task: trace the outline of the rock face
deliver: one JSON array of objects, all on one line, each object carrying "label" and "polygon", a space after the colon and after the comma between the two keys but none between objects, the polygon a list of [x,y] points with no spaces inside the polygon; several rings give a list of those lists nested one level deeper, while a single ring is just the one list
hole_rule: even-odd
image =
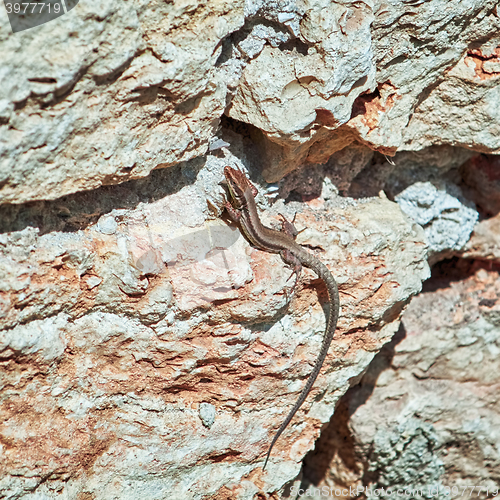
[{"label": "rock face", "polygon": [[[360,2],[200,2],[84,1],[53,22],[13,34],[5,15],[0,22],[0,374],[0,499],[266,499],[287,498],[304,488],[364,488],[461,485],[472,478],[491,493],[498,484],[498,382],[494,363],[500,347],[497,320],[500,188],[497,156],[500,151],[500,13],[495,0]],[[279,228],[279,214],[296,221],[298,241],[328,265],[340,287],[341,315],[334,342],[309,397],[275,446],[266,471],[261,468],[271,439],[299,395],[318,353],[325,327],[326,289],[313,272],[305,269],[296,287],[280,256],[253,249],[222,213],[224,191],[220,184],[225,164],[244,169],[260,190],[257,200],[263,223]],[[429,263],[437,266],[431,284],[404,309],[430,276]],[[315,454],[302,461],[321,433]],[[456,278],[446,282],[444,268]]]},{"label": "rock face", "polygon": [[101,2],[90,0],[79,4],[66,15],[34,29],[12,34],[6,17],[2,17],[2,84],[0,88],[0,202],[11,203],[48,199],[148,175],[153,168],[166,167],[204,154],[225,108],[230,117],[254,125],[259,133],[266,181],[276,181],[305,162],[325,163],[332,154],[357,140],[371,149],[392,155],[398,149],[417,150],[436,144],[460,145],[482,152],[500,152],[498,101],[500,15],[496,0],[479,0],[415,2],[274,2],[147,2],[142,0]]},{"label": "rock face", "polygon": [[[309,206],[280,204],[267,212],[271,224],[278,212],[297,212],[296,225],[302,230],[299,242],[319,250],[322,260],[336,270],[342,297],[342,320],[324,370],[302,411],[276,446],[266,474],[261,474],[262,459],[273,435],[298,396],[319,349],[324,327],[323,297],[325,290],[312,273],[306,271],[302,285],[292,291],[288,271],[277,256],[251,249],[238,232],[219,221],[205,222],[204,201],[220,177],[226,159],[211,157],[193,185],[188,183],[189,173],[177,168],[177,192],[164,196],[172,171],[155,172],[148,182],[113,188],[124,204],[135,203],[135,208],[111,211],[83,230],[66,233],[42,227],[40,232],[29,226],[2,239],[3,332],[0,345],[3,373],[2,433],[4,440],[1,488],[12,496],[33,492],[48,495],[63,488],[69,491],[123,497],[130,484],[133,492],[146,491],[150,498],[161,498],[167,490],[179,492],[178,498],[190,498],[189,490],[204,488],[204,494],[215,494],[230,481],[237,486],[249,476],[261,479],[236,494],[245,498],[258,487],[275,492],[299,472],[301,458],[312,445],[321,425],[330,419],[337,399],[397,330],[399,312],[428,275],[423,231],[386,198],[351,203],[331,194]],[[81,195],[72,196],[73,207],[79,201],[84,205],[77,217],[91,204],[111,195],[109,191],[94,194],[92,202]],[[158,201],[144,200],[144,193],[154,197],[162,192]]]},{"label": "rock face", "polygon": [[[346,394],[328,428],[318,442],[315,452],[306,459],[306,475],[321,491],[321,487],[336,489],[351,488],[373,497],[376,489],[409,491],[412,498],[444,498],[461,493],[465,489],[479,499],[498,495],[500,480],[500,455],[498,448],[500,417],[500,379],[498,374],[500,291],[499,266],[484,265],[477,261],[455,260],[442,262],[435,267],[432,278],[425,284],[423,293],[414,299],[404,314],[401,329],[391,342],[381,350],[358,386]],[[333,465],[324,479],[316,472],[325,468],[325,463]],[[342,449],[342,436],[352,444],[349,450]]]},{"label": "rock face", "polygon": [[31,200],[54,199],[63,195],[145,176],[154,168],[171,165],[203,154],[225,107],[226,83],[220,83],[215,65],[220,54],[221,40],[244,24],[243,4],[231,1],[214,4],[147,2],[102,2],[89,0],[82,2],[65,16],[37,28],[11,35],[7,18],[2,18],[2,93],[0,101],[2,112],[0,181],[2,202],[19,203]]}]

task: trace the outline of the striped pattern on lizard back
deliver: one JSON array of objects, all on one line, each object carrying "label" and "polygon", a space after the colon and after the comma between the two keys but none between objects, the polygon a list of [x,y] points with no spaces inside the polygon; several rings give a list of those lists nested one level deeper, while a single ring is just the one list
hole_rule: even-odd
[{"label": "striped pattern on lizard back", "polygon": [[224,170],[230,196],[230,202],[226,202],[225,206],[231,218],[240,225],[243,232],[251,244],[265,251],[280,254],[284,262],[292,266],[298,278],[302,265],[308,267],[325,283],[328,293],[330,308],[321,348],[311,373],[296,402],[276,433],[269,447],[263,468],[265,469],[273,447],[307,397],[320,372],[335,332],[339,314],[339,296],[336,281],[328,269],[320,260],[296,243],[292,235],[295,230],[291,224],[284,219],[282,232],[277,231],[263,225],[259,217],[254,197],[257,191],[243,172],[226,166]]}]

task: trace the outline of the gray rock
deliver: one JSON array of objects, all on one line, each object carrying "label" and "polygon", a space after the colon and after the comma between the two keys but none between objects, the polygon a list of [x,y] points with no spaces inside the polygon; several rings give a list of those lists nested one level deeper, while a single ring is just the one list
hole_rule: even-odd
[{"label": "gray rock", "polygon": [[210,429],[215,421],[216,409],[212,404],[202,402],[199,407],[199,415],[202,422],[204,426]]},{"label": "gray rock", "polygon": [[[498,313],[494,271],[482,279],[489,292],[462,312],[460,301],[435,295],[414,316],[434,321],[415,329],[400,350],[392,342],[396,364],[375,384],[372,359],[398,332],[401,313],[429,276],[428,248],[436,259],[453,252],[494,262],[498,257],[497,219],[483,220],[467,243],[478,214],[465,197],[473,198],[483,212],[494,216],[498,202],[494,163],[486,154],[478,160],[474,152],[498,153],[498,6],[494,0],[364,3],[318,1],[176,2],[104,2],[85,0],[51,23],[13,34],[5,17],[0,22],[2,60],[0,94],[0,453],[0,492],[8,498],[233,498],[242,500],[283,496],[301,470],[302,460],[327,422],[343,418],[338,399],[368,371],[374,396],[351,415],[356,439],[344,449],[365,477],[345,467],[340,483],[362,486],[460,483],[472,476],[488,487],[496,482],[496,373]],[[259,190],[257,203],[265,224],[278,228],[281,213],[302,230],[296,239],[328,265],[340,285],[341,315],[335,339],[311,394],[275,447],[265,474],[260,470],[271,438],[296,400],[318,354],[325,325],[324,287],[307,268],[294,288],[280,256],[252,248],[234,226],[220,219],[224,194],[219,184],[226,164],[246,170]],[[264,195],[266,180],[276,182],[267,190],[279,195],[272,206]],[[480,451],[463,456],[449,442]],[[453,329],[438,322],[450,315],[459,327]],[[469,290],[452,290],[465,304]],[[391,200],[395,195],[417,224]]]},{"label": "gray rock", "polygon": [[405,213],[424,228],[431,255],[444,252],[458,251],[462,250],[469,239],[479,215],[471,203],[459,201],[460,194],[458,189],[448,185],[448,191],[455,191],[455,196],[448,193],[446,189],[439,189],[429,182],[418,182],[407,188],[394,198]]}]

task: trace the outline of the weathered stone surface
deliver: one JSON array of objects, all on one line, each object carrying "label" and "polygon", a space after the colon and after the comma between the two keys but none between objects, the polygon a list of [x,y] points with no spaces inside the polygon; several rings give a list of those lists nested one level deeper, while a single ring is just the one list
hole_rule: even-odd
[{"label": "weathered stone surface", "polygon": [[[500,22],[496,2],[478,1],[447,2],[435,0],[427,3],[387,2],[352,3],[304,2],[295,6],[294,14],[302,19],[291,28],[296,38],[281,47],[266,47],[245,66],[240,83],[228,111],[231,117],[256,125],[275,146],[268,145],[264,175],[268,181],[275,181],[304,162],[323,163],[334,153],[355,140],[385,154],[394,154],[398,148],[417,150],[435,144],[459,144],[476,150],[496,152],[500,148],[498,129],[500,122],[498,112],[498,75],[495,70]],[[467,68],[471,58],[490,63],[479,73]],[[459,129],[439,125],[455,121],[460,125]],[[276,19],[263,9],[258,12],[271,21]],[[472,44],[476,49],[466,52]]]},{"label": "weathered stone surface", "polygon": [[[468,50],[461,59],[447,74],[447,78],[430,92],[429,96],[417,107],[404,134],[404,143],[400,149],[419,150],[427,146],[439,144],[449,144],[458,145],[485,152],[500,153],[500,94],[500,37],[478,48]],[[441,126],[447,123],[454,126]]]},{"label": "weathered stone surface", "polygon": [[429,255],[431,259],[435,259],[434,255],[446,252],[462,250],[467,243],[479,216],[474,205],[463,198],[462,194],[456,186],[450,185],[442,185],[438,187],[429,182],[417,182],[404,190],[394,198],[404,212],[423,227],[429,247]]},{"label": "weathered stone surface", "polygon": [[[444,0],[423,3],[393,2],[262,2],[146,2],[142,0],[122,2],[86,0],[56,21],[12,35],[6,16],[1,20],[0,39],[3,57],[0,91],[0,203],[18,203],[39,199],[54,199],[66,194],[145,176],[154,168],[169,166],[205,153],[223,113],[255,126],[261,133],[264,176],[272,182],[305,163],[325,163],[331,155],[355,141],[385,154],[394,154],[398,148],[416,150],[435,144],[453,144],[485,152],[498,152],[498,54],[500,21],[496,0],[464,0],[451,4]],[[454,121],[457,127],[439,126]]]},{"label": "weathered stone surface", "polygon": [[[278,203],[263,216],[269,224],[278,224],[277,212],[296,218],[300,242],[315,249],[337,278],[341,290],[342,314],[336,339],[310,397],[276,446],[265,474],[261,474],[262,459],[277,428],[296,399],[316,357],[324,330],[324,289],[311,271],[304,270],[302,284],[292,292],[289,271],[278,256],[252,249],[239,233],[220,221],[206,220],[208,196],[220,204],[222,166],[235,160],[226,152],[224,158],[209,157],[202,170],[196,162],[154,173],[150,179],[94,192],[46,204],[47,224],[2,234],[2,332],[0,336],[2,449],[0,489],[12,498],[29,497],[30,492],[52,499],[62,491],[70,497],[85,493],[100,498],[138,498],[164,498],[167,491],[176,491],[176,498],[204,498],[228,488],[231,498],[251,499],[256,492],[269,493],[280,489],[299,472],[302,457],[311,448],[322,424],[329,421],[337,400],[398,328],[399,311],[428,275],[423,231],[403,214],[395,203],[382,198],[355,202],[337,197],[326,185],[323,196],[308,205]],[[116,190],[125,209],[111,210],[75,231],[48,230],[55,225],[49,211],[72,207],[72,217],[84,219],[87,203],[100,207]],[[3,208],[11,228],[27,222]]]},{"label": "weathered stone surface", "polygon": [[474,231],[469,240],[463,253],[462,253],[465,258],[475,258],[491,260],[499,262],[500,260],[500,215],[492,218],[483,220],[475,226]]},{"label": "weathered stone surface", "polygon": [[226,84],[219,81],[215,69],[221,39],[243,23],[242,2],[221,2],[202,4],[188,1],[171,3],[136,0],[128,2],[88,0],[80,3],[65,16],[37,28],[12,34],[7,18],[3,15],[0,30],[2,65],[0,92],[0,202],[20,203],[36,199],[54,199],[66,194],[145,176],[156,167],[169,165],[204,154],[225,106]]},{"label": "weathered stone surface", "polygon": [[[498,358],[500,350],[500,283],[498,269],[491,270],[474,261],[452,261],[442,263],[433,271],[434,277],[425,285],[424,292],[413,299],[403,316],[402,328],[390,344],[385,346],[369,368],[360,385],[347,393],[328,428],[318,443],[316,452],[307,459],[306,476],[319,487],[337,488],[350,487],[364,491],[380,488],[402,489],[402,495],[418,498],[449,498],[451,488],[456,496],[466,487],[474,487],[473,495],[478,498],[491,498],[500,488],[500,454],[498,448],[500,417]],[[318,474],[328,463],[332,467],[323,482]],[[424,492],[405,495],[404,490]]]},{"label": "weathered stone surface", "polygon": [[464,191],[470,199],[474,201],[485,216],[475,227],[462,255],[466,258],[486,259],[492,261],[500,262],[500,157],[491,155],[479,155],[472,158],[460,168],[464,184]]},{"label": "weathered stone surface", "polygon": [[[298,2],[97,1],[86,0],[56,21],[12,36],[5,17],[0,22],[0,204],[0,497],[29,499],[76,498],[274,499],[289,492],[304,457],[348,387],[356,383],[375,355],[397,332],[401,311],[429,274],[427,263],[451,252],[489,261],[489,267],[441,292],[428,290],[407,312],[408,338],[391,343],[398,366],[377,358],[362,387],[351,392],[366,401],[349,421],[349,398],[340,403],[331,424],[337,429],[330,450],[340,448],[328,485],[429,484],[446,478],[465,482],[470,464],[477,479],[494,481],[498,458],[494,447],[498,408],[494,361],[498,353],[495,268],[500,252],[498,221],[498,158],[483,153],[498,152],[499,12],[496,0],[358,2],[321,0]],[[220,221],[206,201],[220,207],[222,170],[226,164],[249,168],[254,182],[281,181],[267,190],[279,200],[271,207],[261,193],[257,199],[266,223],[276,226],[280,212],[305,230],[297,237],[328,265],[339,282],[342,309],[338,332],[314,390],[273,451],[267,471],[262,473],[263,458],[273,435],[297,397],[317,355],[324,328],[325,289],[308,269],[295,291],[280,257],[252,249],[235,228]],[[463,460],[447,440],[449,436],[479,452]],[[458,409],[465,400],[477,405],[480,418]],[[388,197],[412,206],[413,222]],[[483,218],[467,242],[477,211]],[[422,208],[422,193],[432,194],[433,202]]]}]

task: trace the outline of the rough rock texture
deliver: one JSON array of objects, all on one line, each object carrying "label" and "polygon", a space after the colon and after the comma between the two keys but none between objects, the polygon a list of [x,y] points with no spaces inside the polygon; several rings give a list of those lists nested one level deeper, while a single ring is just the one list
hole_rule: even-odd
[{"label": "rough rock texture", "polygon": [[424,228],[429,247],[429,258],[433,258],[433,254],[445,251],[458,251],[463,249],[470,237],[478,218],[478,213],[473,203],[460,200],[461,195],[454,186],[442,186],[438,188],[430,182],[417,182],[398,194],[395,198],[403,211]]},{"label": "rough rock texture", "polygon": [[[274,499],[290,496],[301,483],[362,486],[459,483],[468,480],[467,467],[482,486],[498,483],[496,358],[500,191],[499,154],[500,13],[497,0],[365,1],[237,2],[83,0],[67,14],[43,26],[12,34],[5,14],[0,25],[0,499]],[[223,165],[245,168],[261,191],[257,200],[265,222],[277,226],[279,213],[296,220],[298,239],[327,264],[339,283],[341,302],[339,329],[313,391],[275,447],[267,470],[262,473],[263,457],[277,428],[295,401],[316,358],[324,329],[326,289],[308,269],[296,289],[280,257],[251,248],[235,227],[220,218]],[[401,312],[429,276],[428,264],[457,255],[484,261],[440,290],[429,290],[410,305],[405,322],[408,338],[400,332],[371,367],[373,358],[399,329]],[[308,460],[301,476],[301,462],[335,412],[331,425],[338,431],[321,466]],[[335,407],[344,393],[369,370],[364,384]]]},{"label": "rough rock texture", "polygon": [[[500,152],[500,110],[498,106],[500,99],[500,87],[497,82],[500,77],[500,37],[482,46],[473,43],[457,64],[447,72],[447,78],[435,88],[415,111],[406,130],[402,149],[419,150],[427,146],[439,144],[450,144],[459,145],[485,152]],[[470,112],[469,103],[473,103],[474,113]],[[444,122],[454,126],[442,126]]]},{"label": "rough rock texture", "polygon": [[[336,340],[318,382],[296,420],[277,445],[265,475],[261,472],[262,458],[276,429],[297,397],[317,353],[324,329],[323,290],[311,272],[305,272],[304,284],[292,293],[288,273],[278,256],[251,249],[238,232],[219,221],[205,222],[206,197],[220,178],[226,159],[212,157],[198,173],[197,182],[189,183],[195,165],[154,173],[152,179],[44,205],[45,213],[67,207],[78,219],[92,203],[100,207],[103,198],[119,196],[122,205],[133,204],[133,208],[110,211],[82,230],[72,231],[28,227],[2,237],[2,334],[0,346],[2,365],[2,477],[0,487],[10,499],[31,491],[50,496],[63,488],[70,496],[82,491],[100,498],[140,491],[148,498],[164,498],[166,491],[178,491],[178,498],[204,498],[227,486],[237,498],[250,498],[255,491],[276,491],[299,472],[302,457],[312,446],[321,424],[329,421],[338,398],[397,330],[399,311],[428,275],[423,230],[406,218],[396,204],[383,198],[349,203],[329,192],[309,206],[280,206],[269,213],[296,213],[301,243],[320,250],[321,259],[332,267],[341,287],[342,315]],[[176,181],[175,193],[164,196]],[[22,223],[13,216],[11,225]]]},{"label": "rough rock texture", "polygon": [[415,150],[435,144],[454,144],[485,152],[500,152],[498,101],[500,15],[496,0],[361,2],[304,1],[300,2],[219,2],[199,3],[194,0],[170,2],[135,0],[129,2],[86,0],[58,20],[12,35],[6,15],[1,19],[0,42],[3,53],[0,92],[0,202],[18,203],[39,199],[54,199],[62,195],[145,176],[154,168],[167,166],[204,154],[225,108],[231,117],[255,126],[268,181],[276,181],[305,162],[324,163],[334,153],[356,140],[382,153],[393,154],[398,148]]},{"label": "rough rock texture", "polygon": [[[474,261],[454,260],[439,263],[433,271],[433,277],[425,284],[423,293],[413,299],[403,316],[402,327],[391,343],[387,344],[377,356],[359,385],[349,391],[343,399],[333,419],[317,444],[315,452],[306,459],[305,476],[317,486],[309,490],[353,488],[370,498],[377,496],[374,489],[389,488],[411,498],[447,498],[465,496],[464,489],[475,498],[490,498],[500,493],[500,453],[498,448],[500,423],[500,379],[498,371],[498,356],[500,352],[500,267]],[[326,477],[320,475],[330,463],[331,467]],[[343,446],[347,441],[351,447]]]},{"label": "rough rock texture", "polygon": [[3,53],[0,92],[1,125],[0,138],[0,182],[3,202],[21,203],[32,199],[54,199],[62,195],[147,175],[154,168],[165,166],[204,154],[225,106],[226,83],[219,82],[215,67],[222,39],[244,23],[243,4],[231,1],[200,4],[194,1],[168,2],[87,0],[79,3],[69,14],[39,27],[12,35],[6,16],[2,17],[0,40]]},{"label": "rough rock texture", "polygon": [[465,257],[472,258],[477,258],[500,262],[500,215],[497,216],[492,218],[483,220],[475,226],[474,232],[471,237],[463,254]]},{"label": "rough rock texture", "polygon": [[[418,149],[435,144],[460,144],[477,150],[500,152],[498,98],[498,56],[495,50],[500,43],[498,36],[500,21],[497,2],[473,1],[450,2],[438,0],[427,2],[349,2],[333,3],[325,1],[297,3],[289,25],[296,38],[284,45],[285,50],[268,46],[245,67],[229,112],[230,116],[257,126],[272,143],[267,145],[268,161],[263,175],[270,181],[278,179],[304,162],[323,163],[334,153],[355,140],[383,153],[392,154],[398,149]],[[488,59],[488,73],[473,71],[470,59],[482,61]],[[435,126],[439,122],[455,120],[457,127]],[[475,49],[465,56],[471,44]],[[443,88],[437,87],[445,77]]]}]

